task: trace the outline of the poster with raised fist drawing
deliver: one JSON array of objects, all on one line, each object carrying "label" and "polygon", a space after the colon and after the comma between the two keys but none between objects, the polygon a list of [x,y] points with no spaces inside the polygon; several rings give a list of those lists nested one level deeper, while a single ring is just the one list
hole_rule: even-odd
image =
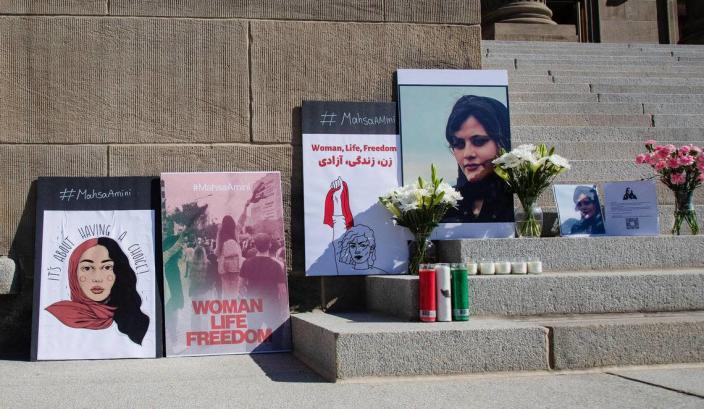
[{"label": "poster with raised fist drawing", "polygon": [[396,104],[390,103],[329,102],[305,101],[302,106],[305,244],[305,267],[307,276],[342,276],[404,273],[407,268],[409,235],[405,229],[394,225],[389,212],[378,203],[378,198],[399,185],[401,177],[400,151],[396,120]]},{"label": "poster with raised fist drawing", "polygon": [[37,185],[37,227],[32,354],[32,360],[96,359],[123,358],[153,358],[162,355],[160,298],[157,290],[156,231],[156,211],[158,204],[158,184],[156,178],[39,178]]}]

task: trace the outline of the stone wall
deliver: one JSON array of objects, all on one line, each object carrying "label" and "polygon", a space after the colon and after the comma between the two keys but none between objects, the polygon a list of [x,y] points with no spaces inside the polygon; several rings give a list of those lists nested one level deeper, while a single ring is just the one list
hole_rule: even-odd
[{"label": "stone wall", "polygon": [[318,301],[315,280],[303,280],[302,177],[300,143],[300,103],[306,99],[332,99],[390,101],[393,97],[393,72],[398,68],[480,68],[480,0],[182,0],[0,0],[0,209],[0,254],[9,254],[18,264],[16,276],[18,294],[0,296],[0,354],[25,353],[29,348],[36,192],[32,182],[39,176],[99,176],[154,175],[167,171],[214,171],[269,170],[282,172],[287,240],[289,244],[292,306]]},{"label": "stone wall", "polygon": [[658,24],[658,15],[657,0],[599,0],[599,19],[601,42],[606,43],[659,43]]}]

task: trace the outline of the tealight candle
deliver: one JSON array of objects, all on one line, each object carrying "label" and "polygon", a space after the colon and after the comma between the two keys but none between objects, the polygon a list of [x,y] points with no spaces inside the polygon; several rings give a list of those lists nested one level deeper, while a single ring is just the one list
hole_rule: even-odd
[{"label": "tealight candle", "polygon": [[521,260],[516,260],[518,261],[513,261],[511,264],[511,273],[514,274],[526,274],[527,272],[527,264],[526,262]]},{"label": "tealight candle", "polygon": [[510,262],[506,261],[500,261],[494,263],[495,267],[495,273],[498,274],[510,274],[511,270],[511,266]]},{"label": "tealight candle", "polygon": [[491,261],[481,260],[479,264],[480,273],[483,275],[491,275],[495,274],[495,266],[493,262]]},{"label": "tealight candle", "polygon": [[469,275],[476,275],[478,271],[478,266],[476,262],[472,261],[467,261],[469,262],[466,262],[467,271]]},{"label": "tealight candle", "polygon": [[532,274],[539,274],[543,272],[542,262],[538,260],[532,260],[527,262],[527,273]]}]

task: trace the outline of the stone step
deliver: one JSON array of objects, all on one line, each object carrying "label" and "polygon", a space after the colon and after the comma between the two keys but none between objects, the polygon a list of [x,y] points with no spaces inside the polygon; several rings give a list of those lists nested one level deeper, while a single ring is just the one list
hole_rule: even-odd
[{"label": "stone step", "polygon": [[642,93],[642,89],[640,93],[598,93],[598,100],[601,102],[617,102],[626,103],[630,102],[651,103],[704,103],[704,93],[697,94],[693,93],[686,94],[682,93],[678,94],[652,94]]},{"label": "stone step", "polygon": [[[554,273],[519,275],[469,275],[470,317],[508,317],[559,314],[594,314],[617,313],[668,312],[704,310],[704,269],[614,271]],[[367,310],[397,317],[402,320],[418,321],[419,308],[418,299],[419,290],[418,276],[401,275],[397,276],[371,276],[366,278]]]},{"label": "stone step", "polygon": [[[558,218],[557,209],[554,202],[548,203],[543,206],[541,201],[541,207],[543,211],[543,237],[554,237],[559,236],[559,230],[557,224],[554,224]],[[674,214],[675,206],[672,204],[666,204],[660,203],[658,206],[660,234],[665,235],[670,235],[674,222]],[[694,207],[699,225],[704,227],[704,205],[695,205]],[[672,193],[666,189],[662,189],[661,194],[664,196],[657,198],[663,202],[673,202]],[[519,202],[515,196],[514,202],[517,207]],[[603,189],[599,192],[603,194]]]},{"label": "stone step", "polygon": [[547,341],[547,329],[537,324],[503,320],[475,320],[467,322],[434,323],[400,322],[395,318],[377,314],[360,313],[334,315],[316,312],[291,315],[295,356],[324,377],[331,380],[378,376],[414,376],[460,374],[485,372],[548,370]]},{"label": "stone step", "polygon": [[648,103],[644,104],[643,109],[646,114],[697,114],[701,115],[704,114],[704,100],[700,103]]},{"label": "stone step", "polygon": [[535,113],[537,114],[511,113],[511,125],[550,126],[573,126],[596,127],[647,127],[652,124],[652,119],[650,115],[634,114],[626,115],[594,114],[549,114]]},{"label": "stone step", "polygon": [[546,65],[550,64],[579,66],[586,63],[593,65],[609,65],[619,67],[625,65],[634,65],[642,67],[647,67],[653,65],[697,66],[698,62],[678,59],[674,57],[654,57],[642,56],[634,57],[630,56],[622,57],[614,56],[610,57],[600,56],[555,56],[524,55],[520,56],[485,56],[481,60],[489,64],[494,63],[494,61],[503,63],[505,60],[513,59],[518,67],[537,64]]},{"label": "stone step", "polygon": [[503,68],[528,73],[532,71],[557,70],[589,70],[595,72],[632,72],[636,73],[641,72],[665,72],[673,71],[677,72],[684,71],[698,71],[702,69],[701,65],[675,63],[677,64],[658,64],[640,65],[614,64],[599,64],[588,61],[584,61],[580,63],[536,62],[518,61],[508,58],[499,60],[497,59],[482,62],[482,68]]},{"label": "stone step", "polygon": [[515,83],[545,84],[554,84],[552,77],[546,73],[544,74],[516,75],[510,72],[508,78],[509,76],[509,85],[513,85]]},{"label": "stone step", "polygon": [[617,77],[593,75],[589,76],[562,76],[554,75],[553,79],[555,84],[582,84],[587,83],[597,85],[636,85],[647,91],[648,87],[661,85],[666,86],[704,86],[704,78],[656,78],[622,77]]},{"label": "stone step", "polygon": [[542,84],[538,84],[518,82],[510,83],[509,92],[536,92],[541,93],[548,92],[558,92],[575,93],[579,92],[586,93],[590,93],[590,87],[588,83],[580,84],[556,84],[552,83]]},{"label": "stone step", "polygon": [[689,127],[696,128],[694,127],[704,128],[704,110],[698,115],[687,115],[683,114],[679,115],[669,115],[663,114],[653,115],[653,122],[655,127]]},{"label": "stone step", "polygon": [[[578,47],[560,49],[556,48],[542,48],[532,47],[520,48],[516,47],[506,48],[484,48],[482,51],[482,56],[495,57],[512,57],[516,58],[536,56],[551,58],[555,56],[580,57],[586,57],[590,58],[595,57],[646,57],[673,58],[673,52],[669,50],[647,50],[631,48],[618,48],[604,49],[600,48],[590,49],[585,49]],[[686,57],[697,56],[700,54],[694,53],[684,53],[678,56]]]},{"label": "stone step", "polygon": [[[701,70],[677,71],[672,70],[662,71],[645,71],[635,73],[631,71],[620,70],[604,72],[601,75],[610,77],[645,78],[700,78],[704,73],[704,69]],[[561,77],[591,77],[602,78],[592,70],[577,69],[575,70],[548,70],[550,75]],[[544,70],[526,71],[513,70],[514,75],[528,75],[528,73],[543,74]]]},{"label": "stone step", "polygon": [[548,92],[516,92],[510,87],[509,92],[511,106],[513,107],[514,102],[598,102],[598,95],[589,93]]},{"label": "stone step", "polygon": [[664,128],[642,127],[594,127],[538,126],[528,125],[518,126],[512,122],[511,133],[516,140],[525,140],[540,141],[553,144],[560,141],[579,142],[643,142],[649,139],[660,141],[680,141],[704,144],[704,135],[700,128]]},{"label": "stone step", "polygon": [[[591,92],[596,93],[630,93],[669,94],[704,94],[704,86],[668,85],[652,85],[648,86],[642,85],[621,85],[599,84],[591,85]],[[575,84],[575,86],[582,87],[582,84]],[[566,84],[557,84],[554,86],[564,85]]]},{"label": "stone step", "polygon": [[562,369],[577,369],[617,365],[636,365],[701,362],[704,358],[704,312],[650,314],[618,314],[601,316],[541,318],[533,320],[471,319],[467,322],[431,323],[399,322],[393,317],[371,313],[342,314],[336,315],[315,312],[292,315],[294,355],[324,377],[331,380],[389,376],[418,376]]},{"label": "stone step", "polygon": [[542,261],[545,271],[563,272],[574,271],[598,271],[644,269],[669,269],[673,266],[680,268],[699,268],[704,265],[704,236],[634,236],[632,237],[562,237],[507,239],[475,239],[443,241],[439,247],[440,258],[447,262],[458,262],[470,258],[512,259],[518,257],[536,257]]},{"label": "stone step", "polygon": [[[594,143],[593,141],[585,142],[557,141],[546,145],[555,148],[555,152],[564,157],[570,160],[600,160],[633,161],[636,155],[645,152],[645,148],[642,142],[606,142]],[[512,139],[512,146],[517,146],[520,144],[529,143],[536,144],[545,142],[541,138],[521,139],[514,137]],[[680,141],[660,141],[660,143],[671,143],[677,146],[681,146],[688,143]]]},{"label": "stone step", "polygon": [[591,114],[595,113],[602,114],[617,114],[621,115],[628,114],[643,114],[643,105],[635,103],[598,103],[594,102],[590,103],[570,102],[549,102],[545,103],[525,102],[516,102],[511,93],[510,109],[512,114],[531,114],[550,113],[569,114],[573,113],[586,114]]},{"label": "stone step", "polygon": [[[674,206],[675,204],[675,198],[673,192],[663,184],[658,182],[656,186],[657,201],[659,206]],[[592,184],[596,185],[599,192],[604,192],[603,185],[605,181],[595,181],[591,179],[575,179],[569,180],[564,180],[557,182],[564,184]],[[555,206],[555,199],[551,188],[544,191],[538,199],[538,205],[548,207]],[[665,209],[661,209],[661,215],[670,215],[665,219],[661,217],[661,224],[667,228],[663,232],[667,232],[672,222],[672,217],[667,209],[674,209],[671,207]],[[693,196],[694,204],[699,205],[704,204],[704,189],[696,189]],[[628,180],[640,180],[640,178],[633,178]],[[644,172],[648,172],[647,167],[644,167]],[[700,218],[704,213],[700,213],[699,216]],[[616,180],[615,176],[612,180]],[[515,203],[518,203],[517,198]],[[704,227],[701,223],[700,226]]]}]

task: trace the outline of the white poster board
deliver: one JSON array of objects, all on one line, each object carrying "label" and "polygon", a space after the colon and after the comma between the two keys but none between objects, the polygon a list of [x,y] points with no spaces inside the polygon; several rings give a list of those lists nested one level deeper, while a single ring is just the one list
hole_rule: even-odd
[{"label": "white poster board", "polygon": [[604,184],[605,211],[606,223],[606,234],[612,236],[626,236],[659,235],[659,219],[655,181],[629,181],[627,182],[613,182]]},{"label": "white poster board", "polygon": [[384,274],[401,274],[407,270],[409,234],[406,229],[394,225],[389,212],[378,203],[378,198],[401,184],[399,137],[396,133],[395,104],[383,103],[312,102],[303,102],[303,152],[305,247],[305,267],[307,276],[338,276]]}]

